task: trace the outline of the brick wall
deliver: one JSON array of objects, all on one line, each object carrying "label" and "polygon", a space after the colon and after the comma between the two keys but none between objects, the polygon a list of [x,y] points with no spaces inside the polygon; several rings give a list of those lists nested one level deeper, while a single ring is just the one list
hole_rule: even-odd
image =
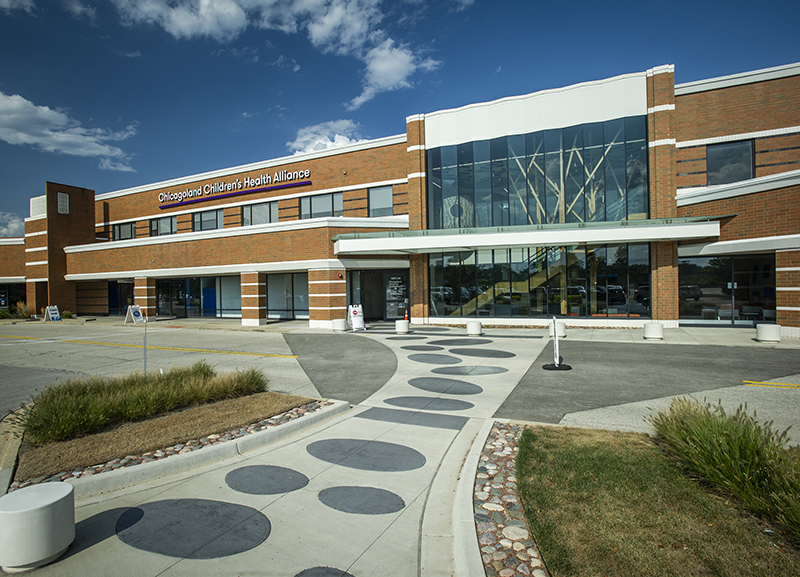
[{"label": "brick wall", "polygon": [[0,263],[2,263],[2,270],[0,276],[6,277],[11,277],[26,276],[26,270],[25,262],[28,255],[36,255],[38,251],[33,253],[25,253],[26,244],[16,244],[10,245],[4,244],[0,244]]},{"label": "brick wall", "polygon": [[777,251],[776,256],[776,280],[777,290],[776,295],[777,323],[784,326],[800,327],[800,280],[800,251],[794,250],[792,251]]}]

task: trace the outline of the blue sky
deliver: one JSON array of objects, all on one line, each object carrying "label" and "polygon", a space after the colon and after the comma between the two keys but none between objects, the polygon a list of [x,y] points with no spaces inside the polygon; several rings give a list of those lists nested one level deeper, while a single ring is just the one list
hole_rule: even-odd
[{"label": "blue sky", "polygon": [[406,116],[673,64],[679,83],[800,61],[800,3],[723,1],[625,2],[461,0],[0,0],[0,236],[21,236],[30,198],[44,193],[46,180],[90,188],[100,193],[357,141],[404,133]]}]

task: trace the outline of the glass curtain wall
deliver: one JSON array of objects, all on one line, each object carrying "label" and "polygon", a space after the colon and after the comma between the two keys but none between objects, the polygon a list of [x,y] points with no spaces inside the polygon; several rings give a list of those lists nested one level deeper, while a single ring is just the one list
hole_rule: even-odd
[{"label": "glass curtain wall", "polygon": [[438,148],[427,151],[429,228],[441,229],[614,221],[647,218],[649,213],[647,164],[646,117],[638,116],[466,143]]},{"label": "glass curtain wall", "polygon": [[308,290],[308,277],[307,273],[296,273],[274,274],[267,275],[267,318],[274,319],[309,319]]},{"label": "glass curtain wall", "polygon": [[476,317],[546,317],[555,315],[564,317],[647,318],[651,316],[649,298],[638,302],[636,297],[646,288],[649,297],[650,268],[648,243],[625,245],[585,245],[504,249],[431,254],[429,259],[430,297],[431,316]]}]

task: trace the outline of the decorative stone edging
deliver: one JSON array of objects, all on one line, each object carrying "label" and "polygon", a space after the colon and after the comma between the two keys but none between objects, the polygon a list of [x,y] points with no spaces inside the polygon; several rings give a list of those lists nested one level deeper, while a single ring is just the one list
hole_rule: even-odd
[{"label": "decorative stone edging", "polygon": [[216,445],[284,424],[333,404],[333,402],[320,400],[309,403],[242,428],[238,428],[224,433],[220,435],[214,434],[141,455],[130,455],[120,459],[115,459],[108,462],[70,471],[63,471],[53,475],[37,477],[20,482],[14,481],[9,488],[8,492],[35,484],[58,481],[63,481],[73,478],[82,478],[144,463],[162,460],[175,455],[184,454],[200,450],[208,446]]},{"label": "decorative stone edging", "polygon": [[480,549],[487,577],[549,577],[539,551],[529,532],[517,491],[517,481],[515,473],[515,460],[518,449],[518,440],[524,426],[495,422],[491,430],[481,454],[475,483],[474,502],[474,511]]}]

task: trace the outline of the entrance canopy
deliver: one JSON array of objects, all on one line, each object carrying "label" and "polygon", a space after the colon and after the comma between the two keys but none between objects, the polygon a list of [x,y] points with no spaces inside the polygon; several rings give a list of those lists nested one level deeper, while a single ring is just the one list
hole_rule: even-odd
[{"label": "entrance canopy", "polygon": [[361,254],[396,255],[506,248],[584,244],[614,244],[703,239],[720,236],[719,216],[582,223],[476,228],[446,229],[343,234],[334,237],[334,254],[356,255]]}]

